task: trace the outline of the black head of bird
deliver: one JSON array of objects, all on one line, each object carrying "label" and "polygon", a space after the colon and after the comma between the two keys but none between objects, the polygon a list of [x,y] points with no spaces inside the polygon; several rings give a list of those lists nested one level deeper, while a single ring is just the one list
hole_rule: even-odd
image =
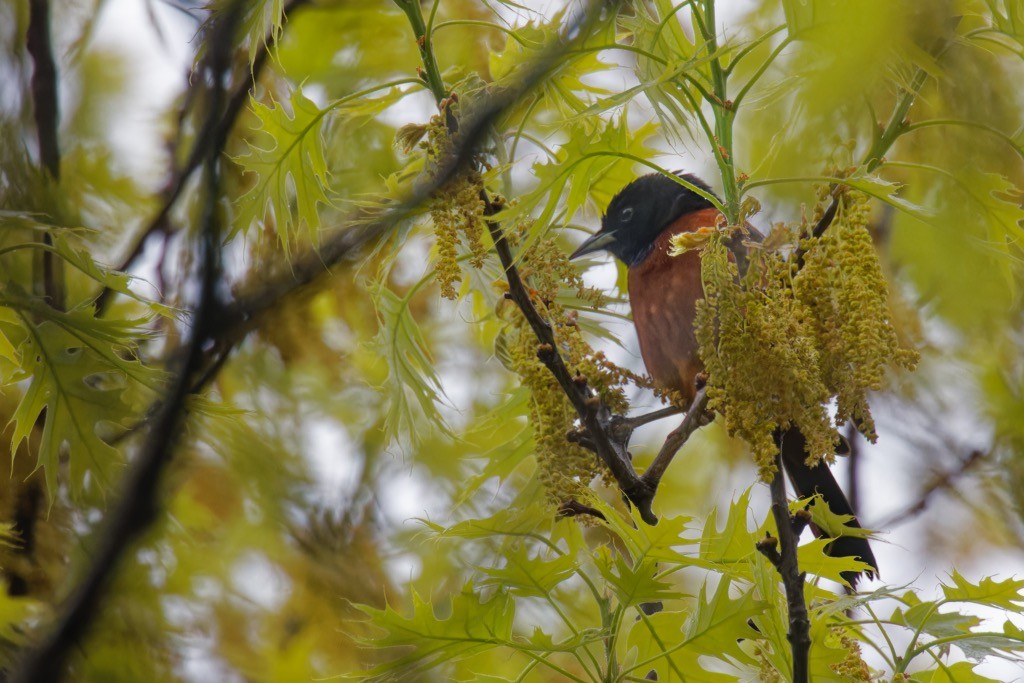
[{"label": "black head of bird", "polygon": [[[680,216],[714,207],[708,199],[690,188],[659,172],[640,177],[621,190],[609,204],[600,230],[587,240],[571,255],[573,259],[586,254],[602,250],[608,251],[629,266],[636,265],[649,254],[659,235]],[[713,196],[712,190],[704,181],[692,174],[679,174],[679,178]]]}]

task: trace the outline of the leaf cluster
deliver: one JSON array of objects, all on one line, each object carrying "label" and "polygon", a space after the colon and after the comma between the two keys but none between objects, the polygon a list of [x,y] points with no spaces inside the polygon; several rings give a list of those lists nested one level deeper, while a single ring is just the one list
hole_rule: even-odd
[{"label": "leaf cluster", "polygon": [[[786,680],[790,669],[785,602],[774,567],[753,547],[757,539],[775,531],[770,517],[757,529],[748,528],[749,490],[728,508],[722,528],[715,511],[700,525],[685,517],[670,518],[653,528],[592,496],[586,502],[603,516],[586,535],[572,519],[555,520],[540,505],[502,510],[489,517],[469,519],[447,526],[423,520],[429,534],[421,542],[439,550],[462,548],[462,556],[473,556],[466,546],[490,546],[491,563],[471,567],[470,578],[453,597],[431,599],[415,593],[408,607],[362,608],[374,632],[364,643],[392,651],[395,656],[363,674],[365,680],[397,680],[442,667],[457,676],[487,675],[505,680],[638,680],[655,675],[661,680],[729,681],[751,676],[763,680]],[[940,670],[958,672],[968,680],[987,680],[972,672],[975,664],[993,656],[1020,661],[1024,635],[1008,620],[1000,633],[986,631],[980,619],[947,609],[972,602],[1012,613],[1020,612],[1021,582],[984,579],[975,585],[956,573],[938,601],[923,601],[912,591],[894,592],[884,588],[867,595],[839,596],[815,581],[806,587],[814,638],[811,662],[813,681],[871,681],[879,676],[863,659],[862,649],[878,650],[897,677],[929,657],[941,663],[954,645],[973,661],[942,664]],[[812,576],[835,579],[859,563],[847,558],[828,558],[825,540],[801,546],[800,562]],[[845,613],[852,608],[868,611],[870,619],[852,620]],[[906,650],[896,650],[895,642],[907,642]]]}]

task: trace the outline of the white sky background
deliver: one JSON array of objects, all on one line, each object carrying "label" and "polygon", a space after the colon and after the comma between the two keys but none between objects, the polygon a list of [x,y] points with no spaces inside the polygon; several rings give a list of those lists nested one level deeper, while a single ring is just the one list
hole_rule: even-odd
[{"label": "white sky background", "polygon": [[[126,164],[143,174],[161,168],[162,148],[162,119],[184,86],[194,47],[191,43],[197,25],[179,12],[158,1],[134,0],[108,0],[104,6],[94,42],[130,55],[129,94],[134,105],[121,111],[114,140]],[[947,515],[959,516],[963,510],[946,494],[935,496],[925,514],[885,532],[874,546],[887,585],[912,584],[924,589],[918,594],[924,599],[941,595],[928,589],[944,579],[953,562],[933,556],[925,545],[929,528],[950,522]],[[868,527],[911,503],[922,478],[918,459],[906,457],[907,444],[891,435],[901,426],[898,412],[881,411],[877,416],[881,438],[879,446],[865,448],[862,472],[862,520]],[[387,518],[397,524],[414,517],[448,518],[449,500],[431,492],[410,462],[403,464],[407,477],[396,477],[391,491],[382,497]],[[309,449],[312,467],[323,484],[323,502],[337,500],[339,488],[347,490],[355,481],[351,464],[324,454],[347,452],[333,445],[347,437],[326,424],[323,430],[313,431],[322,437],[323,444]],[[970,555],[973,561],[957,560],[957,568],[972,581],[993,573],[1002,578],[1023,573],[1024,557],[1019,551]],[[951,388],[952,397],[942,423],[962,425],[966,433],[979,428],[969,400],[965,400],[962,383]],[[608,349],[609,356],[632,367],[642,369],[631,326],[625,323],[619,328],[630,352]],[[1021,672],[1003,662],[993,662],[978,671],[1001,680],[1022,680]],[[708,178],[709,160],[666,159],[663,165],[704,171]],[[587,280],[609,284],[614,280],[614,267],[607,265],[591,269]],[[720,2],[721,21],[728,27],[729,18],[748,3]],[[754,481],[752,470],[749,479],[734,478],[736,489],[721,492],[724,502]],[[754,499],[767,511],[767,487],[756,487]],[[147,7],[159,18],[163,37],[154,32]],[[638,438],[658,439],[653,428],[638,433]],[[536,2],[543,9],[561,6],[561,2]],[[842,461],[835,469],[842,482],[846,476]],[[862,589],[871,590],[883,584],[876,582],[862,584]],[[424,120],[425,112],[415,112],[409,119]],[[260,577],[259,571],[241,572],[243,576]],[[269,582],[261,590],[273,591],[277,583]],[[415,572],[417,567],[409,565],[399,571]],[[163,180],[158,175],[152,179],[155,187]],[[455,385],[472,383],[456,379]],[[995,623],[992,630],[1000,630],[1001,624]],[[635,110],[630,119],[642,115]],[[607,78],[616,79],[614,71]]]}]

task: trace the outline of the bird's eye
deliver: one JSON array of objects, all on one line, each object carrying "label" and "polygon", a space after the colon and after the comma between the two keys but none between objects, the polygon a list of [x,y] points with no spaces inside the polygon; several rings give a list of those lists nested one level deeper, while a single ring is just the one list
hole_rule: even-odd
[{"label": "bird's eye", "polygon": [[620,211],[620,220],[624,222],[628,222],[632,219],[634,212],[633,207],[626,207]]}]

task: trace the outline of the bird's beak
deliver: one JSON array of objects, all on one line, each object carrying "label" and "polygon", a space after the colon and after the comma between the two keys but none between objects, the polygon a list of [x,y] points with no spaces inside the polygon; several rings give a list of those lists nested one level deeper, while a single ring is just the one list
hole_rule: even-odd
[{"label": "bird's beak", "polygon": [[570,261],[587,254],[606,249],[615,241],[615,237],[614,232],[599,232],[586,239],[570,256]]}]

